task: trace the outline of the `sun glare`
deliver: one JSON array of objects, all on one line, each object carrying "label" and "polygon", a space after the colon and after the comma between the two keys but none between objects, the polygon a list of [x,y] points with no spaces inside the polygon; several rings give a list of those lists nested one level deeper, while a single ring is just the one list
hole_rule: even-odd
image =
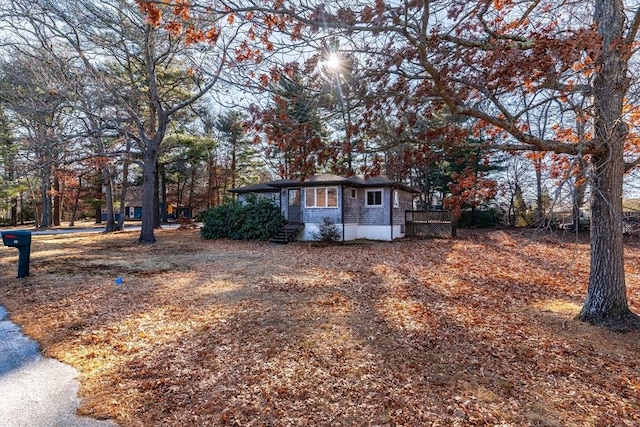
[{"label": "sun glare", "polygon": [[326,62],[327,66],[332,69],[338,69],[340,65],[340,60],[338,55],[334,53],[330,54]]}]

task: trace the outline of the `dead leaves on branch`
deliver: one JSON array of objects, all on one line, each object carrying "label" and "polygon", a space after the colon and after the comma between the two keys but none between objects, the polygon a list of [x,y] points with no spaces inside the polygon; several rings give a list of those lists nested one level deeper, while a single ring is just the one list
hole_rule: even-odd
[{"label": "dead leaves on branch", "polygon": [[[573,321],[585,293],[589,253],[586,244],[499,231],[463,233],[461,239],[356,244],[328,247],[200,240],[195,230],[161,231],[156,246],[135,246],[133,234],[75,237],[35,237],[31,278],[12,281],[1,289],[2,300],[26,332],[40,341],[47,354],[72,364],[82,372],[83,414],[99,417],[115,417],[122,426],[171,425],[634,425],[639,422],[640,384],[637,378],[638,333],[621,335]],[[629,246],[629,298],[637,312],[640,294],[634,265],[640,250]],[[0,266],[5,277],[13,276],[14,255],[6,255]],[[125,281],[121,287],[112,282],[120,275]]]}]

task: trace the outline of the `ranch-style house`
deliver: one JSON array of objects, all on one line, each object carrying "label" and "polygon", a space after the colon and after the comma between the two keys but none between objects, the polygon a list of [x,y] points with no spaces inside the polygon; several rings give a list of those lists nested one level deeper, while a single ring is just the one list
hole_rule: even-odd
[{"label": "ranch-style house", "polygon": [[287,222],[288,233],[285,239],[315,240],[314,236],[324,218],[328,218],[340,229],[342,240],[367,239],[389,241],[404,237],[406,233],[405,212],[412,210],[414,197],[419,191],[403,183],[396,182],[384,177],[367,177],[361,176],[345,177],[329,174],[318,174],[305,181],[291,180],[280,180],[245,186],[229,190],[236,194],[241,203],[250,194],[270,199],[278,206]]}]

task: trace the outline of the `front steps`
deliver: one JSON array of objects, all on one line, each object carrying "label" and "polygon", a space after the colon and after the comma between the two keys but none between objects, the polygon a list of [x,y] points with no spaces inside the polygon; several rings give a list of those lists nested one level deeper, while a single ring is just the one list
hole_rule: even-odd
[{"label": "front steps", "polygon": [[300,223],[288,223],[283,226],[279,231],[270,238],[270,242],[275,243],[282,244],[286,244],[296,240],[299,233],[304,227],[304,224]]}]

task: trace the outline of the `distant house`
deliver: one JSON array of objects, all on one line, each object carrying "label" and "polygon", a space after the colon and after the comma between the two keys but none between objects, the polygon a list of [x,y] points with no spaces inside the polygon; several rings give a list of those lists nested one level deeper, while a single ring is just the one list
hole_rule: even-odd
[{"label": "distant house", "polygon": [[141,219],[142,215],[142,202],[130,202],[130,204],[126,205],[125,210],[125,218],[130,219],[134,219],[138,220]]},{"label": "distant house", "polygon": [[289,223],[301,225],[298,240],[314,240],[314,234],[327,216],[341,231],[342,240],[368,239],[389,241],[405,236],[405,212],[412,209],[414,196],[420,192],[405,184],[393,181],[384,177],[344,177],[328,174],[313,175],[308,181],[280,180],[236,188],[229,191],[238,195],[238,200],[242,201],[250,194],[270,199],[280,208],[283,216]]}]

